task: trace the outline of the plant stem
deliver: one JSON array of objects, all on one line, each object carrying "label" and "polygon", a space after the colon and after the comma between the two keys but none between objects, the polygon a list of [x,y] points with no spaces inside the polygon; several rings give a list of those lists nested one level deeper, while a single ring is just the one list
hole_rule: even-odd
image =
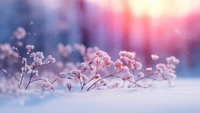
[{"label": "plant stem", "polygon": [[23,79],[24,79],[24,73],[23,71],[22,76],[20,80],[20,84],[18,85],[20,89]]},{"label": "plant stem", "polygon": [[98,82],[104,79],[114,75],[120,72],[115,72],[109,75],[105,76],[98,80],[88,87],[87,91],[90,91],[93,86]]},{"label": "plant stem", "polygon": [[11,82],[14,86],[14,82],[13,81],[6,71],[2,68],[1,69],[1,70]]},{"label": "plant stem", "polygon": [[33,74],[31,73],[28,83],[25,88],[25,90],[28,88],[31,82],[31,80],[33,76]]},{"label": "plant stem", "polygon": [[106,66],[104,64],[94,75],[92,78],[82,85],[81,89],[82,91],[85,86],[86,85],[93,80],[98,73]]}]

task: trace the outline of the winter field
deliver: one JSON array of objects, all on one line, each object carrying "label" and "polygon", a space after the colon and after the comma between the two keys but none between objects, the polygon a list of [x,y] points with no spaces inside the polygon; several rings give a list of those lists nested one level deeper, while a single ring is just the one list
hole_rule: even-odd
[{"label": "winter field", "polygon": [[166,83],[159,83],[159,87],[155,84],[152,88],[144,89],[139,89],[135,88],[131,89],[121,88],[122,89],[102,90],[94,90],[90,92],[67,92],[57,91],[53,93],[48,93],[43,97],[39,94],[33,94],[20,97],[16,97],[5,95],[1,95],[1,108],[0,106],[1,113],[14,113],[12,112],[21,113],[56,113],[54,112],[61,113],[67,113],[65,112],[72,113],[199,113],[200,111],[199,103],[200,103],[200,79],[178,79],[173,83],[177,86],[173,87],[166,87]]},{"label": "winter field", "polygon": [[0,105],[0,113],[200,113],[200,18],[200,0],[96,0],[0,0]]}]

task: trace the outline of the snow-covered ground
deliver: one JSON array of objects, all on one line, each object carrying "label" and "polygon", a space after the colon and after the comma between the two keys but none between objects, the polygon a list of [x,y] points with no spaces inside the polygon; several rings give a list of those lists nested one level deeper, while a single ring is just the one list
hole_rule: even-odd
[{"label": "snow-covered ground", "polygon": [[0,113],[200,113],[200,79],[179,79],[174,82],[177,87],[166,87],[167,82],[159,82],[151,88],[145,89],[129,89],[121,88],[123,89],[101,90],[94,90],[90,92],[65,92],[64,94],[59,91],[47,95],[43,97],[36,95],[31,95],[20,97],[6,96],[0,95]]}]

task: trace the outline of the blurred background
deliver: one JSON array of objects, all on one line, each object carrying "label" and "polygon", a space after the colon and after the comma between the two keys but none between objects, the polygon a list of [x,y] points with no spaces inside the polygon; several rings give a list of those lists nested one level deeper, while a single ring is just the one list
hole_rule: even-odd
[{"label": "blurred background", "polygon": [[23,27],[27,31],[27,36],[21,41],[28,44],[33,44],[36,46],[36,50],[45,52],[45,54],[51,54],[55,57],[58,43],[69,44],[73,44],[78,43],[86,45],[88,47],[96,46],[110,54],[113,60],[118,59],[118,53],[120,50],[133,51],[137,52],[138,55],[146,66],[150,66],[154,64],[151,60],[150,54],[156,54],[160,57],[159,62],[165,62],[165,57],[173,55],[180,59],[180,63],[177,67],[177,72],[179,77],[200,77],[200,0],[0,0],[0,43],[11,43],[11,38],[14,31],[19,27]]}]

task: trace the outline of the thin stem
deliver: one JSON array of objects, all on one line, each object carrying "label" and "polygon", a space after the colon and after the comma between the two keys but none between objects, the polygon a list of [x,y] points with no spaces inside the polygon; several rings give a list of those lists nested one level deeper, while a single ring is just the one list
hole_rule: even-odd
[{"label": "thin stem", "polygon": [[82,85],[81,89],[82,91],[85,85],[86,85],[93,80],[98,73],[106,66],[104,64],[93,76],[92,78]]},{"label": "thin stem", "polygon": [[42,79],[36,79],[29,82],[32,83],[38,81],[45,81]]},{"label": "thin stem", "polygon": [[25,90],[28,88],[31,82],[31,80],[34,75],[33,74],[33,70],[39,67],[46,65],[49,65],[47,64],[43,64],[36,67],[33,67],[32,70],[28,83],[26,86]]},{"label": "thin stem", "polygon": [[19,87],[20,88],[24,78],[24,73],[23,71],[22,76],[20,80],[20,84],[18,85]]},{"label": "thin stem", "polygon": [[33,70],[37,67],[33,67],[31,73],[30,77],[29,78],[28,84],[26,85],[25,90],[28,88],[31,82],[31,80],[34,75],[33,74]]},{"label": "thin stem", "polygon": [[104,79],[114,75],[120,72],[115,72],[109,75],[105,76],[98,80],[88,87],[87,91],[90,91],[93,86],[98,82]]},{"label": "thin stem", "polygon": [[28,83],[25,88],[25,90],[28,88],[31,82],[31,80],[33,76],[33,74],[31,73]]},{"label": "thin stem", "polygon": [[14,82],[13,81],[6,71],[2,68],[1,69],[1,70],[11,82],[14,86]]},{"label": "thin stem", "polygon": [[127,80],[124,80],[122,88],[123,87],[124,89],[126,81]]},{"label": "thin stem", "polygon": [[[141,85],[136,82],[130,81],[132,80],[126,80],[130,82],[143,88],[148,88],[146,87]],[[122,77],[120,77],[115,75],[115,77],[120,78]]]},{"label": "thin stem", "polygon": [[100,86],[102,86],[102,83],[101,83],[95,87],[92,87],[91,90],[92,90],[99,87]]}]

